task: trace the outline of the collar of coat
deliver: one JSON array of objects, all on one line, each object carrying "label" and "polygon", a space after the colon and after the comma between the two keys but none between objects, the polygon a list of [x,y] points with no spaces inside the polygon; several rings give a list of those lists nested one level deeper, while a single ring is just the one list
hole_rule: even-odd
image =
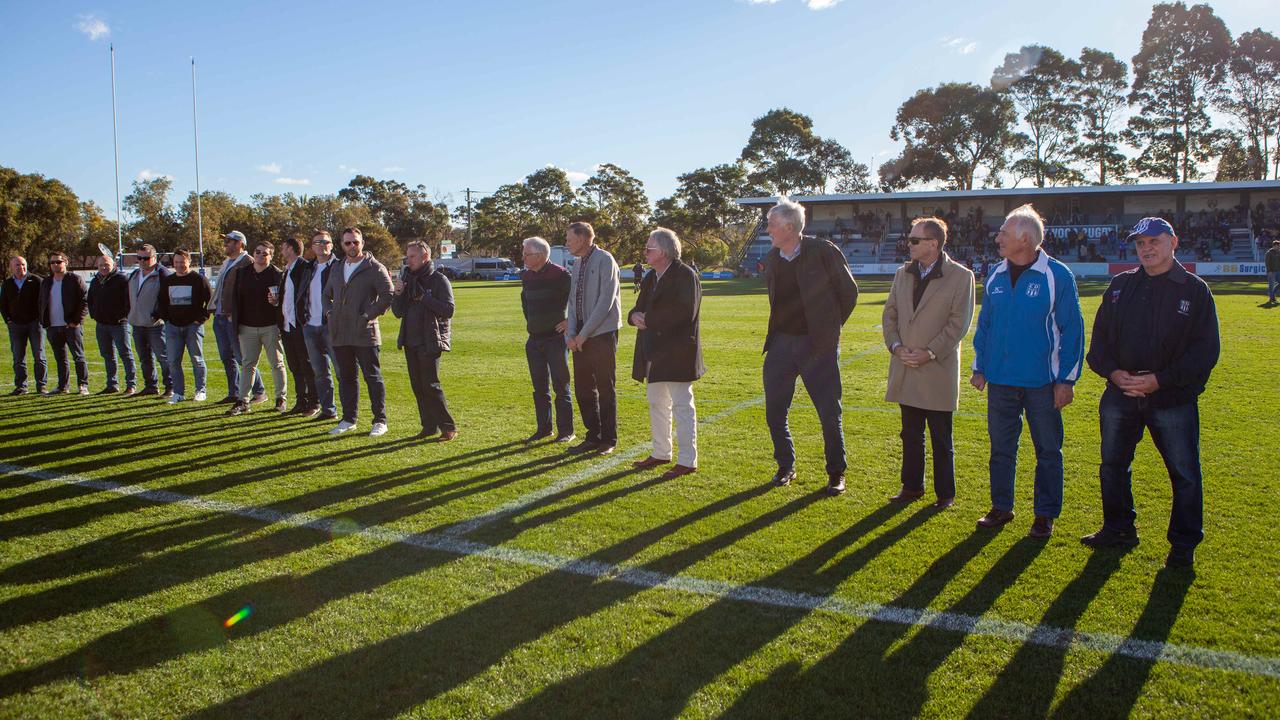
[{"label": "collar of coat", "polygon": [[[1035,270],[1047,276],[1050,271],[1049,267],[1050,257],[1043,247],[1040,247],[1037,259],[1027,268],[1030,270]],[[992,272],[993,275],[997,273],[1008,272],[1010,263],[1007,259],[1003,259]]]},{"label": "collar of coat", "polygon": [[[1183,284],[1187,282],[1189,273],[1186,269],[1175,257],[1171,269],[1164,274],[1170,280],[1179,284]],[[1139,265],[1138,271],[1143,274],[1147,275],[1145,268]]]}]

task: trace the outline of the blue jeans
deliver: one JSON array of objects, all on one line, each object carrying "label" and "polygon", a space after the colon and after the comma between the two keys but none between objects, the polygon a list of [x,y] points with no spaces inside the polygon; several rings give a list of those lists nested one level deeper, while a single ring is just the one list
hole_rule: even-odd
[{"label": "blue jeans", "polygon": [[53,326],[46,330],[57,366],[58,383],[57,390],[64,391],[68,389],[71,364],[74,363],[77,383],[78,387],[88,387],[88,370],[84,352],[83,333],[83,326]]},{"label": "blue jeans", "polygon": [[36,387],[37,391],[43,391],[47,383],[47,366],[43,349],[44,331],[39,321],[35,320],[29,323],[9,323],[8,327],[13,359],[14,379],[15,389],[27,390],[27,373],[25,356],[29,345],[33,361]]},{"label": "blue jeans", "polygon": [[774,448],[774,458],[779,469],[792,469],[795,462],[794,443],[789,429],[788,416],[794,395],[796,378],[801,378],[818,414],[822,428],[827,473],[832,476],[846,471],[846,463],[842,422],[842,392],[838,348],[815,352],[808,336],[774,334],[763,364],[763,382],[765,394],[766,418]]},{"label": "blue jeans", "polygon": [[387,423],[385,385],[380,372],[380,348],[376,346],[369,347],[359,346],[334,346],[340,397],[343,409],[343,420],[352,423],[357,421],[360,395],[358,371],[362,374],[368,386],[374,423]]},{"label": "blue jeans", "polygon": [[308,358],[314,374],[319,407],[322,413],[331,414],[336,412],[334,396],[334,385],[332,367],[337,365],[330,340],[327,326],[313,326],[308,324],[303,326],[303,335],[306,346]]},{"label": "blue jeans", "polygon": [[1172,484],[1173,502],[1166,538],[1175,549],[1183,550],[1195,548],[1203,538],[1203,492],[1199,450],[1199,429],[1198,404],[1194,401],[1168,408],[1151,408],[1145,398],[1132,398],[1109,386],[1101,398],[1099,409],[1101,440],[1100,480],[1105,528],[1123,533],[1133,532],[1136,515],[1131,486],[1133,457],[1145,428],[1150,430],[1152,439],[1164,462]]},{"label": "blue jeans", "polygon": [[556,333],[545,337],[528,337],[525,348],[533,390],[537,432],[541,434],[553,432],[553,415],[552,392],[554,390],[555,430],[558,437],[573,434],[573,401],[570,394],[570,376],[568,364],[568,353],[563,334]]},{"label": "blue jeans", "polygon": [[[222,315],[215,315],[213,323],[215,338],[219,353],[220,360],[227,378],[228,396],[235,396],[238,390],[239,378],[242,358],[238,334],[229,317]],[[265,394],[265,388],[260,375],[255,368],[253,377],[252,394],[256,396]]]},{"label": "blue jeans", "polygon": [[1061,411],[1054,409],[1054,384],[1048,384],[1034,389],[988,383],[988,428],[991,448],[989,465],[991,502],[994,509],[1013,511],[1017,454],[1022,427],[1022,416],[1025,411],[1036,455],[1033,503],[1034,512],[1037,517],[1057,518],[1060,514],[1063,498],[1064,470],[1061,450],[1064,434]]},{"label": "blue jeans", "polygon": [[164,334],[174,392],[178,395],[185,395],[185,380],[182,365],[183,350],[185,349],[191,360],[196,393],[206,391],[206,365],[203,355],[203,345],[204,333],[203,324],[192,323],[184,326],[169,324],[164,325]]},{"label": "blue jeans", "polygon": [[104,361],[106,373],[106,388],[118,389],[117,368],[116,354],[120,356],[124,365],[126,388],[136,388],[136,373],[133,353],[128,341],[125,325],[107,325],[99,323],[96,327],[95,332],[100,353]]},{"label": "blue jeans", "polygon": [[1270,302],[1275,302],[1277,287],[1280,286],[1280,272],[1267,272],[1266,276]]},{"label": "blue jeans", "polygon": [[139,364],[141,368],[145,389],[158,389],[156,370],[156,362],[160,366],[164,389],[168,393],[172,388],[172,380],[163,337],[163,326],[132,326],[132,334]]}]

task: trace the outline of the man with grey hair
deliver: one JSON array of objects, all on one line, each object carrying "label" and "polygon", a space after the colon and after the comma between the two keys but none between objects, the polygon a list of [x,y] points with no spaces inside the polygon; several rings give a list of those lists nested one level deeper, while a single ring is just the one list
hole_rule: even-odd
[{"label": "man with grey hair", "polygon": [[533,391],[537,429],[525,442],[535,442],[551,436],[553,432],[553,413],[552,390],[554,394],[555,443],[568,443],[575,439],[567,350],[564,335],[567,325],[567,308],[571,287],[571,276],[565,268],[549,261],[550,247],[546,240],[536,236],[525,239],[521,245],[525,269],[521,273],[521,304],[528,334],[525,347]]},{"label": "man with grey hair", "polygon": [[1010,212],[995,239],[1002,261],[987,278],[975,336],[971,384],[980,391],[989,386],[988,415],[991,510],[976,523],[982,528],[995,528],[1012,521],[1017,452],[1025,412],[1037,458],[1034,486],[1034,521],[1028,535],[1034,539],[1049,539],[1062,505],[1064,472],[1062,455],[1063,427],[1061,409],[1073,401],[1073,386],[1079,378],[1084,356],[1084,326],[1075,280],[1070,268],[1043,252],[1044,222],[1031,205],[1024,205]]},{"label": "man with grey hair", "polygon": [[44,330],[40,320],[39,307],[42,277],[29,273],[26,260],[21,256],[13,256],[9,262],[10,275],[0,287],[0,311],[8,329],[13,360],[14,384],[13,396],[28,394],[26,356],[29,346],[34,366],[36,393],[44,393],[47,381],[47,365],[43,347]]},{"label": "man with grey hair", "polygon": [[783,197],[768,213],[768,230],[774,247],[765,258],[765,272],[770,308],[764,351],[763,380],[766,402],[766,419],[772,439],[777,470],[772,482],[779,486],[789,485],[795,478],[795,449],[787,420],[798,377],[802,379],[822,424],[829,495],[844,493],[846,464],[841,412],[842,389],[838,358],[841,329],[856,305],[858,290],[843,253],[830,241],[802,236],[805,220],[804,207]]},{"label": "man with grey hair", "polygon": [[675,465],[662,476],[671,479],[697,471],[697,421],[692,386],[706,371],[701,352],[699,326],[701,287],[697,272],[681,261],[681,246],[678,236],[671,230],[660,227],[650,234],[644,250],[646,259],[652,271],[644,276],[636,304],[628,314],[628,322],[638,329],[633,361],[632,377],[646,383],[652,436],[652,453],[646,458],[633,465],[646,470],[672,461],[672,420],[674,414],[679,450]]},{"label": "man with grey hair", "polygon": [[619,268],[612,255],[594,243],[594,230],[590,223],[579,221],[570,224],[566,232],[566,246],[577,259],[571,274],[571,298],[567,310],[565,344],[573,353],[575,392],[587,435],[583,442],[570,448],[571,453],[594,451],[600,455],[611,455],[617,443],[616,355],[621,319]]},{"label": "man with grey hair", "polygon": [[[127,318],[131,326],[136,356],[143,377],[144,387],[136,396],[162,395],[166,400],[172,396],[172,373],[167,357],[163,333],[164,322],[153,316],[160,290],[160,280],[173,272],[159,264],[156,248],[149,244],[141,244],[135,255],[139,267],[129,278],[130,309]],[[158,362],[161,377],[157,378],[156,366]],[[159,391],[158,382],[163,382],[163,393]]]}]

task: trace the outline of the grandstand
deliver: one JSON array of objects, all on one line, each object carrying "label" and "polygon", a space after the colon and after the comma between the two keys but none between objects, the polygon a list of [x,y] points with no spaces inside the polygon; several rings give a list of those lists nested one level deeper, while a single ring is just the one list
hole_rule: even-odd
[{"label": "grandstand", "polygon": [[[1079,275],[1105,275],[1134,261],[1131,249],[1123,242],[1126,232],[1142,217],[1157,214],[1173,222],[1181,242],[1177,258],[1184,263],[1199,265],[1198,272],[1211,275],[1261,275],[1261,257],[1272,238],[1280,238],[1280,181],[1235,182],[995,189],[799,196],[792,198],[806,206],[808,221],[805,233],[833,241],[842,249],[855,274],[888,274],[908,256],[904,239],[911,218],[928,215],[944,218],[951,228],[950,254],[974,267],[999,260],[993,239],[1007,211],[1029,202],[1046,218],[1049,237],[1045,244],[1051,255],[1071,264]],[[770,246],[763,215],[777,200],[773,197],[739,198],[738,204],[761,209],[761,221],[737,263],[740,273],[754,275]]]}]

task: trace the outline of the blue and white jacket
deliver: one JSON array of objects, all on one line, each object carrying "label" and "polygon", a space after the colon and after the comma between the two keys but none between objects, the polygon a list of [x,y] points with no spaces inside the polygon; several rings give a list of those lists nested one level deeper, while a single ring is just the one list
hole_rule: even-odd
[{"label": "blue and white jacket", "polygon": [[1084,323],[1074,276],[1068,267],[1041,250],[1037,260],[1020,275],[1017,287],[1011,285],[1007,259],[996,266],[987,279],[974,339],[973,372],[983,374],[988,382],[1019,387],[1039,387],[1052,383],[1073,385],[1081,375],[1084,352]]}]

